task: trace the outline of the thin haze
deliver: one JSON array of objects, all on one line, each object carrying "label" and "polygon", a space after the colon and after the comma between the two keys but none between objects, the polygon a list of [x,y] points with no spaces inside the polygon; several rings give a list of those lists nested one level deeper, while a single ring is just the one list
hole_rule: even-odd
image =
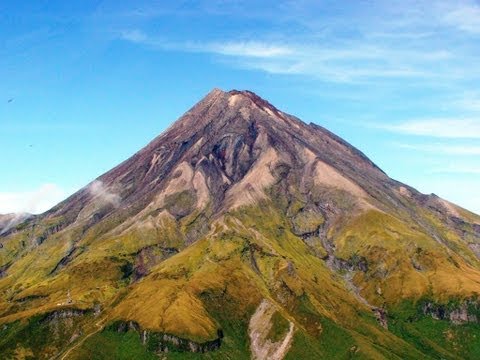
[{"label": "thin haze", "polygon": [[432,192],[480,214],[480,89],[480,3],[476,1],[259,1],[197,0],[193,1],[29,1],[0,3],[0,30],[3,40],[0,46],[0,142],[1,151],[0,212],[43,211],[131,155],[164,129],[213,87],[253,90],[285,111],[328,128],[363,151],[392,177],[409,184],[426,193]]}]

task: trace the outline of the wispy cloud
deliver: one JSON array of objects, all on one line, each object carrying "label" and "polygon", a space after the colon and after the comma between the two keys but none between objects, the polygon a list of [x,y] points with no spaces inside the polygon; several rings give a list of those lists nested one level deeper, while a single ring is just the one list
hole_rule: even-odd
[{"label": "wispy cloud", "polygon": [[61,201],[66,197],[67,193],[66,191],[55,184],[48,183],[40,186],[36,189],[30,191],[16,192],[0,192],[0,213],[26,213],[39,214],[49,209]]},{"label": "wispy cloud", "polygon": [[439,144],[396,144],[401,148],[434,153],[438,154],[459,155],[480,155],[480,146],[459,145]]},{"label": "wispy cloud", "polygon": [[96,200],[113,205],[114,207],[118,207],[121,201],[121,197],[110,189],[105,186],[102,181],[95,180],[87,187],[92,197]]},{"label": "wispy cloud", "polygon": [[[227,35],[219,40],[176,39],[171,36],[145,32],[136,28],[120,32],[120,37],[125,40],[163,50],[170,50],[209,53],[221,56],[232,66],[262,71],[273,74],[296,74],[333,82],[374,82],[380,79],[401,79],[437,82],[454,79],[469,79],[480,76],[480,71],[470,64],[477,62],[477,55],[466,47],[461,47],[458,37],[463,33],[480,33],[480,6],[471,0],[432,2],[423,1],[408,1],[386,5],[381,2],[371,4],[372,11],[366,13],[363,8],[352,7],[353,14],[344,9],[336,17],[328,14],[328,8],[313,1],[291,2],[281,2],[260,8],[265,10],[272,6],[278,11],[260,11],[262,20],[281,29],[274,35],[268,32],[256,32],[255,38],[239,35],[235,38]],[[233,7],[236,16],[250,17],[248,7],[236,1],[234,6],[225,6],[224,2],[209,2],[199,1],[197,10],[229,17]],[[179,11],[184,15],[184,7],[177,7],[171,14]],[[194,16],[195,12],[190,11],[188,16]],[[149,14],[156,13],[150,7]],[[289,28],[293,31],[280,30]]]},{"label": "wispy cloud", "polygon": [[403,134],[422,136],[445,138],[452,138],[475,139],[480,138],[480,119],[460,119],[439,118],[435,119],[424,119],[407,121],[397,124],[375,125],[375,127],[381,128],[386,130]]},{"label": "wispy cloud", "polygon": [[[453,55],[445,50],[431,51],[427,52],[403,49],[394,49],[373,44],[362,44],[351,42],[335,46],[312,43],[290,44],[288,42],[268,41],[227,40],[222,42],[168,42],[159,37],[151,36],[138,30],[120,32],[120,39],[147,46],[154,49],[204,53],[209,53],[222,56],[234,66],[264,71],[273,74],[292,74],[310,76],[323,80],[338,82],[364,81],[373,78],[432,78],[440,74],[432,71],[433,64],[451,59]],[[449,77],[452,73],[443,73],[441,77]]]},{"label": "wispy cloud", "polygon": [[430,173],[435,174],[463,174],[480,175],[480,168],[479,166],[475,166],[475,164],[470,165],[472,166],[465,165],[461,165],[457,166],[457,165],[442,167],[433,168],[433,169],[429,171]]},{"label": "wispy cloud", "polygon": [[459,4],[453,5],[449,12],[447,12],[443,18],[446,23],[459,29],[463,31],[475,34],[480,34],[480,6],[477,2],[469,1],[463,4],[460,1]]},{"label": "wispy cloud", "polygon": [[253,41],[245,41],[243,42],[229,42],[208,44],[204,47],[200,46],[198,48],[199,51],[212,52],[217,53],[222,55],[247,57],[262,58],[272,58],[290,55],[295,51],[286,46],[274,44],[270,44]]},{"label": "wispy cloud", "polygon": [[130,30],[126,30],[120,31],[119,35],[121,39],[135,43],[144,43],[148,42],[148,38],[146,34],[142,31],[138,29],[134,29]]},{"label": "wispy cloud", "polygon": [[231,56],[261,58],[270,58],[286,56],[292,54],[294,50],[284,45],[255,41],[237,41],[215,42],[195,42],[191,41],[181,42],[171,42],[164,40],[160,37],[153,37],[138,29],[124,30],[119,32],[119,37],[123,40],[134,43],[141,44],[154,48],[166,50],[180,50],[188,52],[195,52],[212,53],[220,55]]}]

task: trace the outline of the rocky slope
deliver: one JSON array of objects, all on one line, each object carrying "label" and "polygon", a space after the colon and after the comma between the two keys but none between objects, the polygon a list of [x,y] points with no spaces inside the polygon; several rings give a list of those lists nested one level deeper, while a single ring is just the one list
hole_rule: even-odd
[{"label": "rocky slope", "polygon": [[157,358],[278,358],[473,358],[480,351],[479,298],[480,288],[480,217],[433,195],[426,195],[392,179],[355,148],[317,124],[309,124],[282,112],[250,91],[223,91],[215,89],[145,148],[47,212],[0,231],[0,351],[5,358]]}]

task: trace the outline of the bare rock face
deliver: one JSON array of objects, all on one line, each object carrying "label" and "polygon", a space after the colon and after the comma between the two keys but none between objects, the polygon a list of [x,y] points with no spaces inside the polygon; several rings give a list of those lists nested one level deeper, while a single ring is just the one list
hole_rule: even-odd
[{"label": "bare rock face", "polygon": [[479,306],[477,301],[467,300],[461,303],[453,305],[453,304],[446,305],[444,304],[437,304],[429,302],[423,305],[423,314],[428,315],[437,320],[447,320],[453,323],[453,324],[478,323],[479,319],[477,317]]},{"label": "bare rock face", "polygon": [[[383,211],[391,207],[407,212],[406,198],[460,222],[455,206],[437,197],[424,195],[391,179],[362,153],[329,131],[315,124],[306,124],[293,116],[284,113],[251,91],[225,91],[214,89],[162,134],[137,153],[40,217],[29,223],[28,229],[47,219],[63,219],[38,235],[34,241],[38,246],[49,236],[69,226],[81,226],[83,233],[100,223],[107,224],[113,217],[117,219],[114,224],[104,227],[104,233],[116,227],[123,230],[139,217],[144,219],[153,214],[168,214],[179,220],[197,211],[204,211],[212,218],[232,209],[255,203],[271,196],[265,191],[282,180],[311,197],[311,202],[290,217],[296,232],[301,235],[314,233],[326,221],[325,217],[348,209],[334,209],[339,205],[328,201],[328,196],[314,195],[312,188],[318,186],[343,191],[360,209],[375,208]],[[28,216],[1,215],[0,220],[0,232],[5,234]],[[190,243],[203,234],[207,229],[200,226],[191,231]],[[478,234],[478,224],[473,224],[472,232]]]},{"label": "bare rock face", "polygon": [[118,322],[111,325],[111,328],[120,333],[130,331],[130,330],[139,333],[142,343],[152,349],[156,354],[167,353],[173,350],[185,352],[200,353],[204,353],[217,350],[221,345],[223,337],[222,331],[218,331],[216,339],[202,343],[200,343],[168,334],[159,333],[141,329],[141,327],[136,323],[131,321],[129,322]]},{"label": "bare rock face", "polygon": [[270,359],[275,360],[279,360],[283,359],[288,351],[291,344],[295,329],[294,324],[290,321],[288,331],[283,338],[278,341],[272,341],[268,338],[268,334],[273,325],[271,322],[272,317],[276,311],[275,307],[267,300],[264,299],[258,307],[249,322],[249,334],[251,342],[252,359],[259,360],[265,360]]},{"label": "bare rock face", "polygon": [[[286,177],[293,182],[299,182],[306,191],[315,184],[336,187],[351,194],[361,206],[374,206],[380,197],[376,192],[395,183],[360,152],[322,127],[312,124],[308,125],[293,116],[284,113],[250,91],[234,91],[226,92],[215,89],[163,133],[135,155],[99,178],[48,212],[43,218],[63,217],[65,225],[83,223],[84,231],[114,215],[125,220],[139,213],[143,216],[153,212],[166,210],[177,219],[187,216],[196,210],[206,209],[207,204],[213,213],[219,213],[257,202],[266,198],[265,189]],[[308,214],[296,218],[300,231],[305,231],[301,227],[313,226]]]}]

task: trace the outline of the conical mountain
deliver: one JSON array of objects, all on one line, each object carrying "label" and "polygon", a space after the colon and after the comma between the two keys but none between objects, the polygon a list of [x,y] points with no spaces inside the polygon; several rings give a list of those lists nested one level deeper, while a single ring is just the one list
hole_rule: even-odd
[{"label": "conical mountain", "polygon": [[474,358],[480,346],[479,304],[480,282],[480,217],[433,195],[424,195],[410,187],[391,179],[361,152],[321,126],[306,123],[283,112],[252,92],[214,90],[143,149],[46,213],[3,228],[0,237],[0,352],[7,358],[27,356],[38,358],[176,358],[180,357],[280,359],[285,358]]}]

